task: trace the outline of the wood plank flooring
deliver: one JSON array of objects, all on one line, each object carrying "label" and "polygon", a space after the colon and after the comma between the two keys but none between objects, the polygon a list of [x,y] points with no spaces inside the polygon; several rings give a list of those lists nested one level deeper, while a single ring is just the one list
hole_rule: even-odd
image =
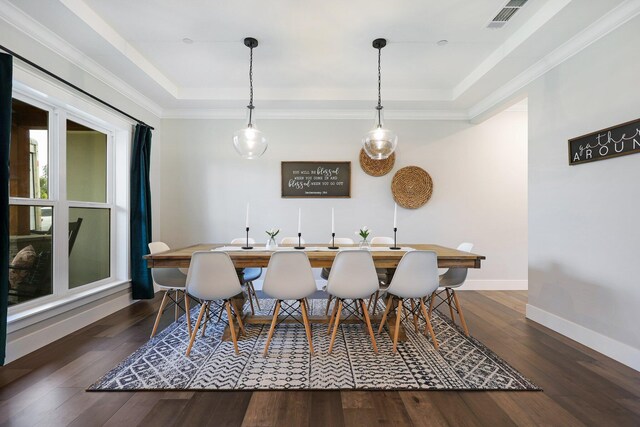
[{"label": "wood plank flooring", "polygon": [[[422,391],[400,392],[329,391],[219,392],[120,392],[86,393],[85,388],[141,345],[147,341],[161,298],[137,303],[80,330],[0,369],[0,426],[190,426],[504,426],[512,425],[591,426],[640,426],[640,373],[524,318],[526,292],[483,292],[468,291],[459,293],[471,334],[543,388],[544,392],[444,392]],[[159,327],[164,328],[172,321],[173,311],[168,310]]]}]

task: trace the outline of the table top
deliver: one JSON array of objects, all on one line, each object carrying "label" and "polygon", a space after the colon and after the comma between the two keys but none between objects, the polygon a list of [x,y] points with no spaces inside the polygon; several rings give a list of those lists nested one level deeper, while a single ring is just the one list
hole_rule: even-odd
[{"label": "table top", "polygon": [[[480,268],[485,256],[466,252],[455,249],[433,244],[398,244],[404,250],[380,250],[387,245],[372,245],[373,250],[371,252],[376,267],[383,268],[395,268],[402,257],[406,252],[405,248],[411,248],[417,250],[431,250],[436,252],[438,256],[438,267],[443,268],[459,267],[468,268]],[[145,256],[148,268],[175,267],[188,268],[192,254],[197,251],[215,250],[217,248],[233,246],[238,247],[243,245],[233,245],[221,243],[202,243]],[[235,250],[227,252],[237,268],[256,267],[266,267],[274,250],[267,251],[262,245],[254,244],[254,250]],[[334,258],[338,250],[325,250],[327,243],[321,244],[308,243],[304,245],[311,250],[306,251],[312,267],[331,267]],[[336,245],[342,248],[357,248],[359,245]],[[280,245],[279,248],[292,248],[296,245]],[[313,248],[323,248],[323,250],[312,250]]]}]

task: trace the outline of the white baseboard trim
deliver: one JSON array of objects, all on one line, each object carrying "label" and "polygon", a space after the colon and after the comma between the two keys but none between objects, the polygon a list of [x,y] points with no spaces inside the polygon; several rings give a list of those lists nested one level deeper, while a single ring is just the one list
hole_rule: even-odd
[{"label": "white baseboard trim", "polygon": [[70,316],[61,315],[62,319],[51,318],[33,326],[40,326],[34,330],[18,337],[20,331],[8,335],[5,365],[61,338],[74,332],[129,305],[133,302],[130,291],[128,290],[122,294],[111,298],[106,297],[104,302]]},{"label": "white baseboard trim", "polygon": [[527,303],[526,308],[526,318],[538,323],[613,359],[640,372],[640,349],[635,348],[568,320]]},{"label": "white baseboard trim", "polygon": [[477,290],[481,291],[498,290],[528,290],[528,280],[467,280],[461,287],[455,290]]}]

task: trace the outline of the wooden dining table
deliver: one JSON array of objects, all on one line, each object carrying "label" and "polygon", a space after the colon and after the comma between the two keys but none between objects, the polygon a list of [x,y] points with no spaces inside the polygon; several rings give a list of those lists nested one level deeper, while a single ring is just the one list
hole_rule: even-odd
[{"label": "wooden dining table", "polygon": [[[234,265],[238,269],[257,267],[267,267],[273,250],[267,250],[264,246],[254,245],[254,249],[246,250],[241,249],[242,244],[234,245],[226,243],[200,243],[189,246],[143,256],[147,263],[148,268],[188,268],[194,252],[226,249]],[[395,269],[403,255],[409,250],[426,250],[435,251],[438,256],[438,268],[453,268],[457,267],[479,269],[485,256],[434,244],[415,243],[417,244],[399,244],[400,250],[390,250],[387,245],[372,245],[371,250],[372,257],[376,268],[382,268]],[[334,259],[339,250],[328,250],[327,244],[317,244],[307,243],[305,251],[313,268],[331,267]],[[243,312],[243,320],[244,324],[267,324],[271,322],[271,316]],[[328,316],[310,316],[309,320],[314,323],[328,323]],[[238,310],[244,307],[245,297],[242,293],[235,299],[234,304]],[[389,318],[389,329],[393,333],[394,317],[392,309]],[[355,249],[359,245],[338,245],[342,250]],[[401,326],[399,334],[399,341],[405,340],[406,336]],[[292,245],[280,245],[278,250],[294,249]],[[223,336],[223,340],[229,339],[230,334],[227,330]],[[372,316],[371,321],[381,320],[377,317]],[[343,323],[351,323],[347,318]],[[358,322],[357,318],[351,321]],[[287,321],[295,321],[293,318]]]},{"label": "wooden dining table", "polygon": [[[228,252],[236,268],[267,267],[272,251],[267,251],[265,247],[256,245],[250,250],[240,250],[241,245],[235,245],[220,243],[200,243],[194,245],[144,256],[149,268],[175,267],[188,268],[193,253],[197,251],[208,251],[224,247],[238,247],[239,250]],[[484,256],[434,244],[400,244],[401,250],[383,250],[387,245],[372,245],[372,255],[376,268],[395,268],[408,248],[419,250],[428,250],[435,251],[438,257],[438,267],[443,268],[461,267],[479,269]],[[331,267],[338,250],[313,250],[313,248],[326,248],[327,244],[313,244],[307,243],[305,251],[313,268]],[[359,245],[337,245],[341,248],[357,248]],[[279,249],[289,248],[293,249],[293,245],[280,245]]]}]

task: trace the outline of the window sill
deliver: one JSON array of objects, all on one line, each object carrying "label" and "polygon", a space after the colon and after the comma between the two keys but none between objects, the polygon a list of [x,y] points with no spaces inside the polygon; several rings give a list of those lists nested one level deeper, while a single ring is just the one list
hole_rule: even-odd
[{"label": "window sill", "polygon": [[130,289],[130,281],[117,281],[93,288],[87,290],[82,292],[73,293],[52,301],[47,302],[35,307],[18,311],[14,313],[9,313],[7,320],[7,333],[11,333],[77,308],[91,303],[113,294]]}]

